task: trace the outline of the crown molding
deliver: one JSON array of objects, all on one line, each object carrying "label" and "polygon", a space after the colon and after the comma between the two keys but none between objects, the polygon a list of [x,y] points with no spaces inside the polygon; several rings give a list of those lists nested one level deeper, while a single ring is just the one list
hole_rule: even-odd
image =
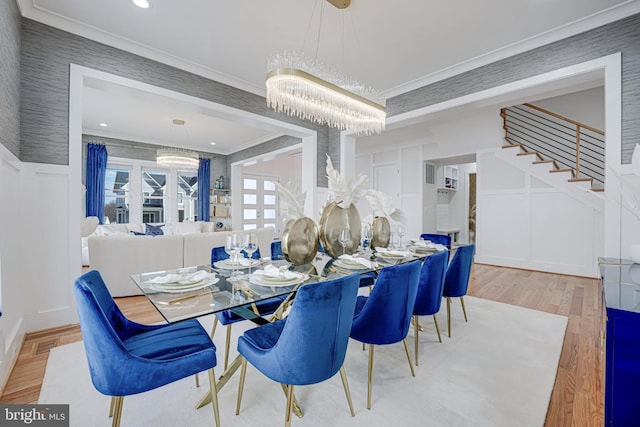
[{"label": "crown molding", "polygon": [[388,99],[428,85],[503,59],[567,38],[630,16],[640,12],[640,0],[629,0],[624,3],[573,22],[531,37],[522,41],[509,45],[429,74],[382,92],[384,96]]}]

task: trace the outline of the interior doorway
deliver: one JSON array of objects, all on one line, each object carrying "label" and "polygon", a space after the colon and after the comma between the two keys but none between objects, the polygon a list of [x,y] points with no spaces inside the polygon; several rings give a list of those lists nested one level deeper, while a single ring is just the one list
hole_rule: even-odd
[{"label": "interior doorway", "polygon": [[468,204],[469,208],[468,213],[468,236],[469,243],[475,243],[476,233],[476,172],[472,172],[474,173],[469,173],[468,178],[469,187],[468,192]]}]

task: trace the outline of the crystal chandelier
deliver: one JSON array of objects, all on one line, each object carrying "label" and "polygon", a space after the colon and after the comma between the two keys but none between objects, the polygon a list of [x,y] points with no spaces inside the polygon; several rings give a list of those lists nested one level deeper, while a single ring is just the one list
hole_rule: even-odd
[{"label": "crystal chandelier", "polygon": [[[269,59],[266,80],[266,93],[267,105],[277,111],[342,130],[348,130],[367,135],[374,133],[379,134],[384,130],[386,113],[385,108],[385,99],[373,89],[358,82],[338,71],[330,69],[318,61],[310,59],[299,53],[285,51],[274,55]],[[335,4],[337,0],[326,0],[341,9],[347,7],[350,2],[345,1],[342,7]]]},{"label": "crystal chandelier", "polygon": [[[199,165],[199,155],[197,152],[178,148],[169,147],[167,148],[162,148],[157,150],[156,162],[158,166],[181,169],[181,170],[190,169],[198,169]],[[174,119],[172,124],[181,126],[185,124],[185,120]]]}]

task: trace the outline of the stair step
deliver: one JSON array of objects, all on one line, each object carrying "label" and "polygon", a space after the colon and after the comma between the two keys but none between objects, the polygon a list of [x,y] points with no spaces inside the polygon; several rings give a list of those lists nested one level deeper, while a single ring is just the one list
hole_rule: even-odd
[{"label": "stair step", "polygon": [[592,188],[591,191],[596,192],[603,192],[606,190],[603,188]]},{"label": "stair step", "polygon": [[568,180],[570,182],[592,182],[593,180],[593,178],[573,178]]},{"label": "stair step", "polygon": [[574,170],[569,168],[565,169],[557,169],[549,171],[552,173],[563,172],[571,172],[572,176],[574,174]]},{"label": "stair step", "polygon": [[511,144],[509,145],[504,145],[501,147],[502,149],[511,148],[519,148],[524,149],[524,147],[520,144]]},{"label": "stair step", "polygon": [[523,153],[518,153],[517,156],[524,156],[531,155],[535,155],[537,158],[542,159],[538,152],[521,152]]}]

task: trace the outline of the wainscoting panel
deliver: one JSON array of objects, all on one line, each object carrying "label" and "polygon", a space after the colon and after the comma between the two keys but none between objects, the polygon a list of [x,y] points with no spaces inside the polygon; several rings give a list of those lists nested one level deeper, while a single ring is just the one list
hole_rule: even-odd
[{"label": "wainscoting panel", "polygon": [[596,258],[602,254],[604,234],[604,213],[582,196],[583,190],[577,190],[575,198],[565,186],[556,188],[535,175],[540,169],[526,168],[516,163],[521,160],[514,157],[514,164],[510,164],[507,158],[500,157],[502,148],[478,153],[477,232],[477,244],[476,261],[480,263],[590,277],[599,277]]}]

